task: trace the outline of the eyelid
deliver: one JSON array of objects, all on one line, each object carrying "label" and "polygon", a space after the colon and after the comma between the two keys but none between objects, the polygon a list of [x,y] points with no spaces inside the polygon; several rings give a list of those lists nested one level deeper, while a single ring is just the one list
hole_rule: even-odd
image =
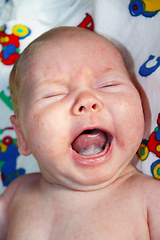
[{"label": "eyelid", "polygon": [[45,85],[41,92],[41,99],[45,99],[49,98],[54,97],[66,96],[68,93],[68,88],[67,90],[66,86],[63,86],[59,84],[58,85],[56,84],[53,85],[52,83],[51,85],[47,85],[45,88]]},{"label": "eyelid", "polygon": [[65,95],[67,94],[65,93],[59,92],[55,93],[55,92],[52,93],[53,92],[49,93],[43,96],[42,99],[45,99],[58,96]]},{"label": "eyelid", "polygon": [[110,82],[105,82],[100,84],[98,88],[112,87],[114,87],[120,85],[121,83],[117,81],[108,81]]}]

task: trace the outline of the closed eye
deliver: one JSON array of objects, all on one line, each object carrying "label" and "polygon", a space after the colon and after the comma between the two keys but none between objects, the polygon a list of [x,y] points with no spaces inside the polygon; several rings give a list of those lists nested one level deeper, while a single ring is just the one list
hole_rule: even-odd
[{"label": "closed eye", "polygon": [[45,95],[41,98],[44,99],[52,99],[53,101],[57,101],[65,97],[66,95],[66,93],[50,93]]},{"label": "closed eye", "polygon": [[104,83],[99,86],[99,89],[107,88],[119,86],[121,84],[118,82],[110,82],[108,83]]},{"label": "closed eye", "polygon": [[59,94],[48,94],[44,96],[43,99],[54,97],[61,95]]}]

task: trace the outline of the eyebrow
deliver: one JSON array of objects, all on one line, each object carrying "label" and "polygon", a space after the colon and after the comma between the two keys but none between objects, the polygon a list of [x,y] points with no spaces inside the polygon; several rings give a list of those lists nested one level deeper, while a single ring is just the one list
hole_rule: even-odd
[{"label": "eyebrow", "polygon": [[61,78],[57,78],[53,80],[54,79],[47,79],[40,82],[35,85],[41,85],[39,86],[43,85],[42,86],[46,84],[52,84],[52,85],[56,84],[60,84],[61,85],[67,83],[68,79],[67,79],[63,77],[59,77]]},{"label": "eyebrow", "polygon": [[95,77],[102,75],[106,75],[104,74],[108,73],[112,71],[116,71],[115,70],[114,68],[108,68],[106,67],[105,69],[97,71],[95,75]]}]

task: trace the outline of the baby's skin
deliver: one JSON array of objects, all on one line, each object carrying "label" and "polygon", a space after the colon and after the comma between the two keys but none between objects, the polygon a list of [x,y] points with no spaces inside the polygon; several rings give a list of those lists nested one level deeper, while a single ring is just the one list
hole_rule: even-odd
[{"label": "baby's skin", "polygon": [[160,182],[142,174],[129,164],[138,149],[144,134],[144,121],[143,110],[140,96],[127,71],[121,54],[115,46],[102,36],[84,29],[71,27],[53,29],[36,39],[22,54],[12,71],[10,79],[10,87],[15,115],[11,116],[11,121],[16,133],[20,153],[26,156],[32,153],[40,166],[40,173],[25,175],[12,182],[0,198],[0,240],[107,240],[160,240],[160,234]]}]

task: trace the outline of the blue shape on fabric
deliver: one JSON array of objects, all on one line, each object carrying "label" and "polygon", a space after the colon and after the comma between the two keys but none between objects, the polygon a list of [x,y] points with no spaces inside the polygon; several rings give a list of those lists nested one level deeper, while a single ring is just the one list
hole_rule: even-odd
[{"label": "blue shape on fabric", "polygon": [[15,53],[17,48],[16,47],[14,44],[10,44],[6,46],[5,46],[3,50],[3,57],[6,61],[8,59],[10,55]]},{"label": "blue shape on fabric", "polygon": [[160,57],[159,57],[156,59],[157,63],[153,66],[152,67],[148,67],[146,66],[148,62],[154,59],[156,57],[152,55],[151,54],[145,63],[141,66],[139,70],[139,74],[144,77],[146,77],[150,75],[157,70],[157,69],[160,65]]}]

